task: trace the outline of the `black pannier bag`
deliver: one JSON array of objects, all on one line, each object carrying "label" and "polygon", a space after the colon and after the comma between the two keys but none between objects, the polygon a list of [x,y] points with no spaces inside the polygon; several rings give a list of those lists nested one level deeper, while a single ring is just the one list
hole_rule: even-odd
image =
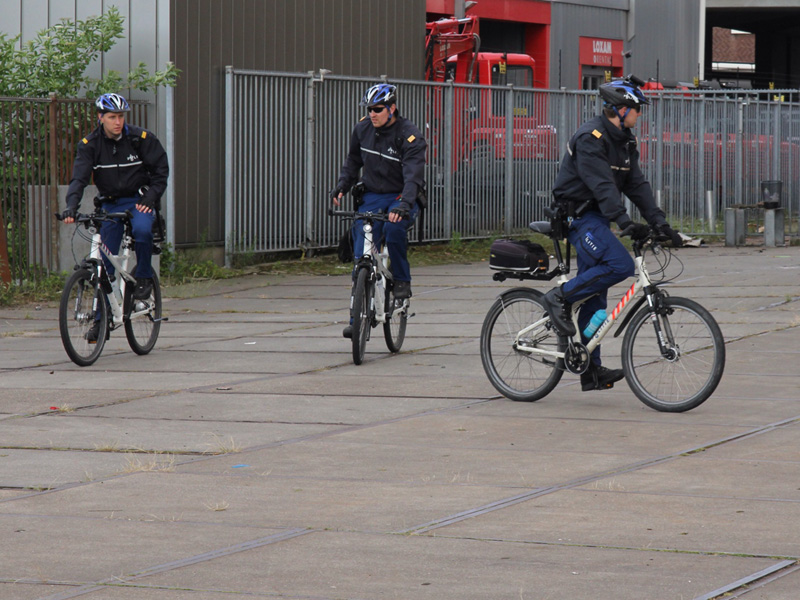
[{"label": "black pannier bag", "polygon": [[490,268],[494,270],[533,273],[546,272],[549,267],[549,261],[548,254],[541,245],[525,240],[498,239],[493,242],[490,249]]}]

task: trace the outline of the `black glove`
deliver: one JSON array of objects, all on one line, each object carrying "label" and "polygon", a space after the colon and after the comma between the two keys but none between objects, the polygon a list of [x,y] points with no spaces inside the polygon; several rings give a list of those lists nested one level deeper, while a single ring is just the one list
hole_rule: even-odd
[{"label": "black glove", "polygon": [[75,207],[68,207],[62,212],[61,216],[61,220],[66,220],[64,219],[70,218],[75,219],[77,215],[77,208]]},{"label": "black glove", "polygon": [[153,201],[152,198],[146,198],[142,197],[137,203],[138,205],[143,206],[151,210],[154,210],[155,206]]},{"label": "black glove", "polygon": [[410,214],[410,206],[406,201],[401,201],[401,203],[395,208],[389,212],[399,215],[403,219],[408,218]]},{"label": "black glove", "polygon": [[666,223],[656,226],[655,228],[660,235],[664,236],[669,238],[673,247],[678,248],[683,245],[683,241],[681,237],[678,232],[674,230]]},{"label": "black glove", "polygon": [[631,222],[622,230],[620,234],[622,237],[629,236],[636,241],[644,239],[650,234],[650,227],[646,224]]},{"label": "black glove", "polygon": [[340,194],[344,194],[346,190],[342,187],[342,186],[338,185],[336,187],[332,189],[329,193],[329,197],[333,200],[338,200]]}]

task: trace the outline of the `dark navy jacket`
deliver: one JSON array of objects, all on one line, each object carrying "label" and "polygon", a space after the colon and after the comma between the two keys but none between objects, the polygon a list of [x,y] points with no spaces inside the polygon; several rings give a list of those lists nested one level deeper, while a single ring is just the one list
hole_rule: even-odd
[{"label": "dark navy jacket", "polygon": [[77,209],[83,196],[83,191],[92,178],[101,195],[113,198],[125,198],[136,197],[140,188],[146,185],[150,187],[143,199],[152,200],[153,206],[158,206],[158,201],[166,189],[169,172],[169,167],[167,155],[159,140],[151,132],[135,126],[126,124],[120,139],[116,140],[106,137],[102,124],[79,142],[71,180],[66,199],[67,206]]},{"label": "dark navy jacket", "polygon": [[376,129],[368,118],[364,118],[356,124],[351,136],[349,151],[338,180],[338,187],[344,191],[348,190],[358,181],[359,171],[363,170],[361,178],[365,185],[367,192],[382,193],[396,193],[411,208],[424,184],[427,143],[416,126],[409,120],[398,115],[393,124]]},{"label": "dark navy jacket", "polygon": [[636,138],[630,130],[618,128],[604,116],[600,115],[583,124],[572,137],[560,166],[553,189],[555,200],[575,202],[579,205],[590,200],[589,210],[595,210],[611,221],[616,221],[622,229],[631,222],[621,198],[622,192],[637,206],[648,223],[655,224],[666,223],[665,215],[656,205],[650,185],[639,167],[639,154]]}]

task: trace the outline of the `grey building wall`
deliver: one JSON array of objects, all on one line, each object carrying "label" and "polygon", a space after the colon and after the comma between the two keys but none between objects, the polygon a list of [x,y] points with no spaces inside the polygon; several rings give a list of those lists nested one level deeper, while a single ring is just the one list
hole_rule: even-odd
[{"label": "grey building wall", "polygon": [[[224,242],[224,70],[227,65],[245,69],[303,72],[327,69],[339,75],[386,76],[393,78],[423,78],[425,0],[415,0],[172,0],[170,50],[176,64],[183,72],[175,93],[175,149],[173,182],[176,196],[175,240],[178,247],[203,240],[215,246]],[[281,197],[269,201],[282,202]]]},{"label": "grey building wall", "polygon": [[625,60],[624,73],[633,73],[643,78],[690,81],[697,75],[701,46],[701,33],[703,29],[701,14],[701,0],[569,0],[551,0],[551,86],[573,89],[580,86],[579,38],[583,36],[622,39],[625,49],[633,51],[631,58]]},{"label": "grey building wall", "polygon": [[[151,72],[162,69],[169,60],[169,0],[0,0],[0,33],[6,33],[10,38],[21,34],[20,45],[31,39],[42,30],[51,27],[64,18],[75,21],[102,14],[113,6],[117,8],[124,19],[123,37],[116,42],[112,49],[91,66],[88,73],[90,77],[100,78],[106,73],[113,70],[125,75],[143,61]],[[147,115],[148,127],[161,137],[165,135],[167,122],[164,93],[157,99],[155,94],[128,90],[119,90],[131,99],[155,102]]]}]

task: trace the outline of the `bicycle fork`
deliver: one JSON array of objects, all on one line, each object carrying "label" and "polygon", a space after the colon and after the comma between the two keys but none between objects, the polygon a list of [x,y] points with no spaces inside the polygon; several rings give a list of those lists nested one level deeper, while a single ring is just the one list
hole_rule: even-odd
[{"label": "bicycle fork", "polygon": [[667,311],[663,301],[664,296],[661,292],[652,290],[645,290],[646,297],[650,312],[649,316],[658,342],[660,352],[663,358],[668,361],[673,362],[679,358],[679,350],[675,347],[674,338],[667,319],[659,319],[660,315],[667,316]]}]

